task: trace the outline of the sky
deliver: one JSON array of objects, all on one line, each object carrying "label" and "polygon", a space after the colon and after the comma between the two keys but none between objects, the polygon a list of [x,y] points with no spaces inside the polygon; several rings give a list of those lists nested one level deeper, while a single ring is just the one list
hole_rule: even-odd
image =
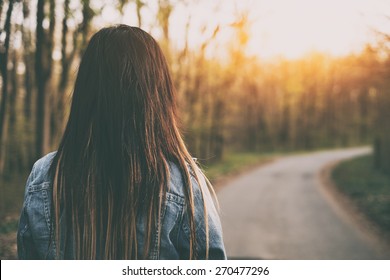
[{"label": "sky", "polygon": [[[335,56],[340,56],[355,52],[359,52],[367,42],[371,42],[375,40],[374,30],[390,33],[390,0],[224,0],[184,0],[170,0],[175,4],[170,20],[170,38],[175,48],[183,48],[186,34],[186,25],[189,21],[188,43],[190,47],[195,49],[211,36],[216,26],[220,26],[220,31],[208,50],[208,55],[222,55],[228,51],[228,47],[235,39],[235,34],[232,25],[240,15],[247,14],[249,21],[248,26],[249,40],[244,52],[262,58],[271,58],[281,56],[291,59],[298,58],[313,51],[320,51]],[[133,0],[124,9],[124,17],[120,15],[114,6],[106,4],[110,1],[93,0],[90,4],[96,9],[103,7],[102,17],[95,20],[95,24],[101,26],[120,22],[136,26],[135,5]],[[143,28],[156,37],[161,37],[161,31],[156,22],[157,7],[157,0],[149,0],[142,10]]]}]

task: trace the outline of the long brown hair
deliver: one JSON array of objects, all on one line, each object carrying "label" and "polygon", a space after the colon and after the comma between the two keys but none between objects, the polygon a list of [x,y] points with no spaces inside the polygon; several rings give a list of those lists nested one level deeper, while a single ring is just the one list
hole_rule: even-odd
[{"label": "long brown hair", "polygon": [[[64,134],[50,169],[53,180],[53,238],[56,242],[57,254],[60,259],[59,248],[65,248],[70,238],[74,241],[75,258],[80,259],[135,259],[143,249],[142,257],[147,259],[154,232],[159,232],[161,210],[164,205],[169,178],[169,162],[176,164],[181,170],[185,186],[185,194],[190,230],[190,258],[195,259],[197,246],[195,229],[193,193],[191,182],[192,175],[200,182],[196,165],[186,148],[178,129],[175,100],[175,91],[163,53],[155,40],[141,29],[124,25],[120,25],[102,29],[91,38],[80,64],[74,89],[70,115]],[[137,222],[140,212],[146,217],[145,242],[144,248],[137,248]],[[207,210],[204,206],[207,233]]]}]

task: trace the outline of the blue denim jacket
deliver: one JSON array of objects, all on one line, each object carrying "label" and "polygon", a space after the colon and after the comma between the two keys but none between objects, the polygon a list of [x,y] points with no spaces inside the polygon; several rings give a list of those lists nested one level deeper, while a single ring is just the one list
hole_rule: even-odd
[{"label": "blue denim jacket", "polygon": [[[38,160],[34,165],[26,185],[24,201],[18,228],[17,239],[18,255],[19,259],[56,259],[56,249],[55,242],[50,239],[52,191],[52,185],[50,181],[48,171],[55,152],[53,152]],[[176,165],[170,163],[170,175],[169,190],[166,195],[166,203],[161,215],[160,249],[158,246],[158,233],[154,233],[152,245],[148,255],[148,259],[189,259],[189,240],[190,232],[188,219],[186,213],[187,209],[185,204],[183,180],[180,171]],[[209,226],[209,259],[227,259],[222,238],[222,230],[220,220],[209,191],[202,187],[207,210]],[[204,215],[200,187],[193,178],[192,183],[194,192],[196,232],[199,256],[204,258],[206,247],[204,221]],[[143,218],[137,225],[137,235],[142,237],[138,240],[138,248],[143,248],[143,237],[145,236]],[[73,258],[73,249],[70,249],[70,255],[64,256],[62,249],[59,255],[63,258]]]}]

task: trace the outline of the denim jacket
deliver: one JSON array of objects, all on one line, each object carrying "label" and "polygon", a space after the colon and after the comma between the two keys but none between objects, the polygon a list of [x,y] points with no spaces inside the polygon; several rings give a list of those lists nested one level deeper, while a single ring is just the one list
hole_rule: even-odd
[{"label": "denim jacket", "polygon": [[[51,220],[52,186],[48,172],[55,151],[38,160],[34,165],[27,181],[23,206],[19,222],[17,237],[18,259],[56,259],[56,247],[50,235]],[[166,202],[161,215],[160,233],[154,233],[151,249],[148,254],[148,259],[189,259],[189,243],[190,229],[188,220],[186,203],[184,197],[184,183],[179,169],[175,164],[170,164],[170,178],[168,191],[166,195]],[[219,217],[210,194],[207,188],[202,187],[207,211],[209,230],[209,259],[226,259],[226,255],[222,237],[222,230]],[[205,257],[206,243],[204,221],[204,214],[201,190],[195,179],[192,178],[195,208],[195,219],[198,253],[199,258]],[[144,219],[138,219],[137,225],[138,247],[143,249],[145,232]],[[72,248],[69,255],[64,255],[61,248],[60,257],[74,259]],[[160,246],[158,246],[158,239],[160,235]]]}]

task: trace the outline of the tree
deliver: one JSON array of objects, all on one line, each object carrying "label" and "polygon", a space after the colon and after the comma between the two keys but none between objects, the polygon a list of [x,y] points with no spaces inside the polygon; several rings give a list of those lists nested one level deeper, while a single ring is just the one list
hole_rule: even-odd
[{"label": "tree", "polygon": [[50,21],[48,34],[46,34],[43,24],[45,16],[45,0],[38,0],[37,5],[36,45],[35,58],[35,81],[37,90],[36,109],[36,158],[40,157],[49,151],[50,131],[49,132],[50,127],[49,98],[46,87],[52,72],[52,55],[54,38],[55,22],[55,0],[50,0],[49,4],[50,6],[50,16],[49,14]]},{"label": "tree", "polygon": [[[4,44],[0,48],[0,70],[2,81],[2,95],[0,107],[0,174],[2,174],[4,168],[5,158],[4,144],[6,137],[5,138],[6,132],[6,112],[8,96],[8,63],[10,42],[11,32],[11,23],[12,13],[15,1],[14,0],[10,0],[8,4],[8,8],[5,21],[4,28],[5,37]],[[3,4],[1,3],[1,9]]]}]

